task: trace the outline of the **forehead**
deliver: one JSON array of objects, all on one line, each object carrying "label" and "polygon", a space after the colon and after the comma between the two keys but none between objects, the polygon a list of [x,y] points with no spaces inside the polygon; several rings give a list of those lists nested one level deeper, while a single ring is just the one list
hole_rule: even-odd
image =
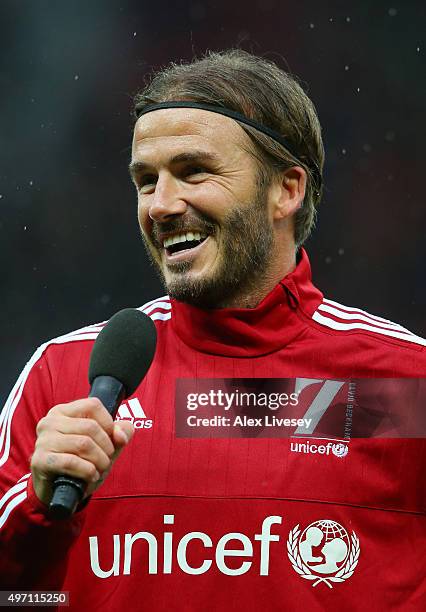
[{"label": "forehead", "polygon": [[172,108],[156,110],[141,116],[135,124],[132,147],[133,157],[144,156],[160,152],[165,153],[178,153],[194,147],[204,150],[224,155],[239,155],[250,145],[250,139],[238,123],[232,119],[219,114],[199,109]]}]

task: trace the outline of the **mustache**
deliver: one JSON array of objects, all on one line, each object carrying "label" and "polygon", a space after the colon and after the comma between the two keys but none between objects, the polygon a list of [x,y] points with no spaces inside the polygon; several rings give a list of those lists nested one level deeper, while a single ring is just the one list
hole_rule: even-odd
[{"label": "mustache", "polygon": [[206,217],[192,216],[173,219],[160,223],[154,221],[151,232],[151,240],[154,246],[158,248],[163,247],[159,237],[162,234],[171,232],[182,233],[189,231],[202,233],[210,235],[216,232],[216,224]]}]

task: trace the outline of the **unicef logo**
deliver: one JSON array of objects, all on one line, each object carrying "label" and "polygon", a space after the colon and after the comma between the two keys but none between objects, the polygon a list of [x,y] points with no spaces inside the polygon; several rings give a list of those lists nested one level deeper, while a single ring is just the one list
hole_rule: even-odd
[{"label": "unicef logo", "polygon": [[350,536],[344,527],[332,520],[319,520],[311,523],[302,533],[298,524],[290,531],[287,546],[288,556],[293,568],[302,578],[312,581],[314,587],[322,582],[333,589],[332,583],[343,582],[351,577],[358,563],[360,552],[359,540],[355,533]]},{"label": "unicef logo", "polygon": [[332,450],[333,454],[338,457],[341,458],[345,457],[348,453],[349,448],[347,444],[341,443],[337,443],[333,445]]}]

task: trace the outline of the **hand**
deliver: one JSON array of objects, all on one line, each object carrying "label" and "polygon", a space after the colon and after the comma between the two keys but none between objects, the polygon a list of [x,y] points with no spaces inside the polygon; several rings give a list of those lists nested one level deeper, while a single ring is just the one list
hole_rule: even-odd
[{"label": "hand", "polygon": [[37,496],[44,504],[48,505],[53,494],[52,484],[57,475],[63,474],[80,478],[88,483],[83,499],[92,494],[102,483],[110,472],[113,464],[134,433],[133,424],[128,421],[114,421],[98,398],[86,398],[53,407],[39,422],[36,429],[37,437],[35,448],[31,461],[31,467],[34,490]]}]

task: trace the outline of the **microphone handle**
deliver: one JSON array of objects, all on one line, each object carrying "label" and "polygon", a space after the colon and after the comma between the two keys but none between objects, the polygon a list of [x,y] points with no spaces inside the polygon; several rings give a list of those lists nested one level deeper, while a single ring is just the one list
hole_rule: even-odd
[{"label": "microphone handle", "polygon": [[[53,494],[49,506],[49,517],[55,520],[62,520],[70,518],[74,513],[84,494],[87,484],[84,480],[70,476],[64,475],[58,475],[53,482]],[[113,377],[109,376],[98,376],[93,381],[89,395],[89,397],[96,397],[100,399],[102,403],[113,418],[121,402],[125,396],[125,389],[122,383]]]}]

